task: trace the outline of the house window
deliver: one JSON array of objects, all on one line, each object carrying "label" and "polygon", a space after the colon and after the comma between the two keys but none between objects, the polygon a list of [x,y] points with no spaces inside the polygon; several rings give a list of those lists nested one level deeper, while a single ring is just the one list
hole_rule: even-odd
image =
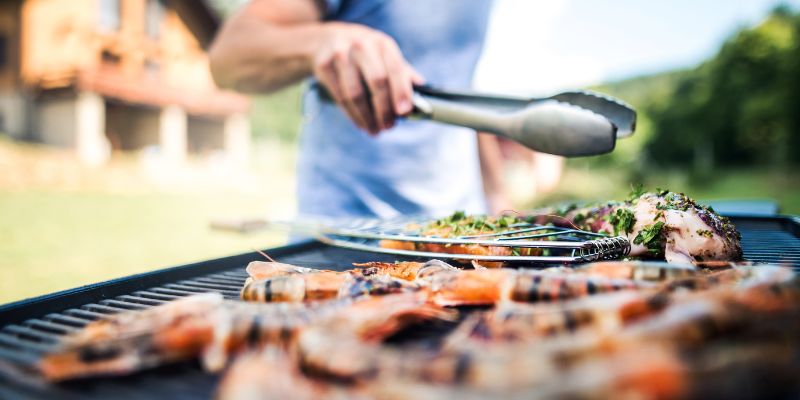
[{"label": "house window", "polygon": [[121,17],[120,14],[120,0],[98,0],[99,4],[99,13],[98,26],[101,31],[111,32],[119,30]]},{"label": "house window", "polygon": [[8,61],[7,58],[7,40],[5,36],[1,34],[0,35],[0,70],[2,70],[6,65]]},{"label": "house window", "polygon": [[103,64],[108,65],[117,65],[120,63],[121,59],[119,55],[112,52],[108,50],[103,50],[101,53],[101,60]]},{"label": "house window", "polygon": [[144,61],[144,74],[148,79],[157,80],[159,76],[160,72],[160,64],[157,62],[149,59]]},{"label": "house window", "polygon": [[155,39],[159,37],[161,32],[161,26],[164,14],[164,9],[163,0],[147,0],[146,6],[145,27],[146,34],[150,37]]}]

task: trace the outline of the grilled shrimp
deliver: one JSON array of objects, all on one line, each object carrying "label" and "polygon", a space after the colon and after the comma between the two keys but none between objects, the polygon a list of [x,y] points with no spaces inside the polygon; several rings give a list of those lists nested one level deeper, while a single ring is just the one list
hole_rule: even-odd
[{"label": "grilled shrimp", "polygon": [[237,358],[222,378],[216,398],[220,400],[234,400],[293,399],[318,399],[324,392],[322,385],[312,380],[306,379],[296,367],[296,363],[280,348],[267,347],[261,351],[246,353]]},{"label": "grilled shrimp", "polygon": [[385,294],[417,290],[420,286],[412,281],[395,278],[388,275],[358,275],[339,272],[328,271],[319,273],[300,275],[285,275],[262,280],[254,280],[245,283],[241,292],[241,298],[246,301],[257,302],[298,302],[347,297],[352,298],[367,294]]},{"label": "grilled shrimp", "polygon": [[318,273],[282,275],[260,280],[252,280],[245,282],[241,292],[241,298],[246,301],[263,302],[301,302],[305,300],[317,300],[335,298],[344,284],[352,277],[348,274],[334,271],[323,271]]},{"label": "grilled shrimp", "polygon": [[474,345],[477,340],[482,343],[539,339],[556,335],[569,334],[588,328],[599,334],[611,332],[619,329],[626,324],[659,312],[669,303],[669,297],[664,293],[651,294],[629,291],[625,291],[580,298],[559,303],[539,303],[533,304],[510,302],[503,302],[491,311],[473,314],[448,336],[445,347],[450,348],[466,345]]},{"label": "grilled shrimp", "polygon": [[432,260],[426,263],[414,262],[399,262],[395,263],[373,262],[358,264],[354,264],[357,268],[349,271],[356,274],[367,276],[385,274],[400,279],[411,281],[415,280],[420,274],[420,272],[426,270],[430,272],[432,268],[456,270],[456,268],[438,260]]},{"label": "grilled shrimp", "polygon": [[458,269],[438,260],[431,260],[425,263],[415,262],[398,262],[394,263],[380,262],[374,262],[360,263],[353,264],[356,268],[344,271],[339,271],[316,269],[301,267],[283,263],[254,261],[247,266],[246,270],[250,278],[254,280],[262,280],[278,276],[327,272],[333,272],[343,274],[350,274],[360,276],[383,275],[388,275],[400,279],[411,281],[415,280],[418,276],[421,270],[436,266],[445,269],[449,269],[453,270]]},{"label": "grilled shrimp", "polygon": [[367,298],[313,326],[306,329],[299,335],[297,350],[304,368],[323,375],[332,376],[342,379],[354,379],[374,372],[370,363],[372,358],[367,355],[378,350],[380,341],[407,326],[425,320],[438,320],[453,321],[458,314],[452,310],[444,309],[428,301],[425,294],[421,292],[414,292]]},{"label": "grilled shrimp", "polygon": [[576,272],[585,274],[610,278],[655,281],[665,281],[680,278],[690,277],[699,273],[698,268],[691,264],[674,264],[662,262],[626,261],[604,261],[592,263],[576,268]]},{"label": "grilled shrimp", "polygon": [[[717,336],[735,334],[745,329],[763,329],[764,322],[781,320],[800,311],[800,283],[788,269],[759,267],[749,271],[733,285],[725,285],[698,292],[664,292],[651,285],[652,291],[612,293],[560,303],[568,310],[581,315],[577,324],[589,329],[576,329],[573,334],[549,336],[550,329],[570,331],[571,319],[545,304],[532,305],[503,303],[492,321],[501,323],[490,334],[530,335],[526,328],[539,329],[543,335],[535,342],[494,340],[448,345],[438,352],[416,349],[401,349],[382,346],[349,328],[341,335],[336,327],[369,326],[358,322],[360,313],[343,313],[301,333],[298,342],[298,352],[303,368],[315,374],[367,385],[368,394],[377,398],[425,394],[408,388],[435,388],[434,393],[448,397],[461,395],[468,388],[472,394],[529,398],[533,396],[580,397],[596,394],[601,397],[631,395],[649,398],[688,394],[702,383],[702,370],[698,376],[688,372],[681,355],[684,350],[692,351]],[[414,298],[423,305],[421,292],[377,298]],[[368,305],[363,303],[365,314],[370,320],[378,302]],[[405,389],[388,393],[383,389],[401,383]],[[540,325],[525,318],[549,315]],[[510,316],[513,321],[504,327],[502,320]],[[380,338],[395,330],[397,326],[381,333]],[[529,313],[515,311],[524,309],[544,311]],[[796,333],[795,329],[784,334],[788,337]],[[479,330],[469,334],[487,334]],[[503,270],[489,270],[495,275]],[[385,324],[386,319],[374,319]],[[391,320],[399,316],[385,316]]]},{"label": "grilled shrimp", "polygon": [[377,399],[438,399],[445,398],[471,400],[492,398],[515,399],[587,398],[624,398],[643,399],[672,398],[685,392],[684,371],[685,367],[677,354],[668,346],[639,346],[635,351],[610,354],[588,360],[580,364],[564,366],[529,351],[509,357],[510,353],[495,353],[488,357],[486,353],[466,353],[457,358],[450,358],[447,363],[442,360],[432,360],[424,367],[425,375],[412,376],[404,372],[395,377],[381,376],[364,390]]},{"label": "grilled shrimp", "polygon": [[322,272],[323,270],[301,267],[289,264],[276,262],[253,261],[248,264],[246,271],[252,280],[260,280],[280,276],[295,274],[305,274]]},{"label": "grilled shrimp", "polygon": [[222,296],[216,293],[194,295],[143,311],[133,311],[115,315],[108,319],[93,322],[65,339],[60,347],[40,360],[39,368],[46,378],[56,381],[94,375],[120,375],[176,361],[202,358],[207,370],[217,370],[223,367],[231,353],[250,347],[257,347],[267,343],[286,346],[291,346],[299,330],[341,308],[347,307],[353,302],[348,299],[316,304],[250,304],[223,300]]},{"label": "grilled shrimp", "polygon": [[[355,297],[366,294],[384,294],[416,290],[420,288],[420,284],[416,279],[433,276],[443,271],[459,271],[459,269],[438,260],[431,260],[425,263],[412,262],[390,263],[375,263],[357,264],[355,269],[344,271],[297,272],[277,275],[264,279],[247,279],[240,294],[243,300],[257,302],[298,302],[310,300],[321,300],[339,297]],[[255,277],[256,268],[247,270]],[[268,263],[260,263],[259,268]]]},{"label": "grilled shrimp", "polygon": [[509,294],[509,298],[514,301],[526,302],[563,300],[573,298],[588,296],[596,294],[624,290],[650,289],[654,284],[650,282],[591,276],[583,276],[576,274],[563,276],[552,274],[544,274],[533,271],[519,271],[512,282]]},{"label": "grilled shrimp", "polygon": [[266,344],[290,349],[294,347],[298,335],[302,330],[342,309],[350,307],[354,301],[350,299],[338,299],[331,301],[301,304],[291,303],[257,304],[234,302],[226,302],[226,307],[219,309],[211,320],[214,325],[213,340],[207,345],[202,354],[203,364],[207,370],[215,371],[224,367],[230,355],[247,349],[260,347]]},{"label": "grilled shrimp", "polygon": [[[522,380],[522,384],[475,386],[456,381],[442,382],[430,379],[416,379],[403,376],[381,378],[368,385],[365,390],[371,397],[383,399],[426,399],[455,398],[464,400],[494,398],[517,399],[561,398],[580,399],[630,398],[641,399],[682,398],[693,399],[724,398],[792,398],[800,389],[800,385],[796,378],[800,372],[800,360],[797,356],[800,349],[796,343],[767,343],[730,346],[711,346],[686,354],[667,344],[638,344],[622,347],[565,367],[557,374],[552,374],[548,379]],[[532,376],[534,371],[516,370],[503,372]]]},{"label": "grilled shrimp", "polygon": [[653,287],[654,283],[624,279],[618,279],[580,274],[557,274],[540,271],[504,269],[470,270],[454,273],[440,273],[427,279],[427,288],[431,300],[441,305],[451,306],[456,305],[490,305],[505,300],[524,302],[551,301],[563,300],[607,292],[631,289],[640,289]]},{"label": "grilled shrimp", "polygon": [[53,353],[45,356],[39,363],[40,370],[47,379],[56,381],[87,376],[124,374],[162,364],[197,356],[213,338],[213,325],[209,322],[215,309],[223,304],[223,297],[217,292],[192,296],[142,311],[122,313],[106,319],[93,322],[65,339],[61,347]]},{"label": "grilled shrimp", "polygon": [[216,398],[220,400],[308,399],[353,399],[362,398],[358,390],[311,379],[303,374],[294,357],[283,349],[268,346],[261,350],[249,352],[238,357],[224,375],[218,389]]}]

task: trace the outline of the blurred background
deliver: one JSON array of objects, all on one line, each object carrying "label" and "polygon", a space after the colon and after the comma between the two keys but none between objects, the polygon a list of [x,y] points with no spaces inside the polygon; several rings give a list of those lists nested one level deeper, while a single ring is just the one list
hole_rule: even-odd
[{"label": "blurred background", "polygon": [[[221,24],[244,1],[118,0],[0,0],[0,303],[157,268],[285,244],[285,234],[264,232],[241,235],[208,229],[211,220],[245,218],[290,218],[294,212],[294,163],[299,123],[301,84],[268,96],[248,97],[216,89],[210,77],[205,50]],[[536,96],[567,89],[590,88],[626,100],[640,112],[637,132],[609,155],[569,160],[529,152],[506,142],[506,181],[517,209],[523,209],[570,200],[602,200],[623,197],[634,183],[683,191],[701,200],[758,199],[776,202],[781,213],[800,214],[800,50],[800,1],[744,0],[729,3],[715,0],[678,0],[657,3],[628,0],[607,0],[602,2],[498,0],[492,12],[489,34],[474,84],[481,91]]]}]

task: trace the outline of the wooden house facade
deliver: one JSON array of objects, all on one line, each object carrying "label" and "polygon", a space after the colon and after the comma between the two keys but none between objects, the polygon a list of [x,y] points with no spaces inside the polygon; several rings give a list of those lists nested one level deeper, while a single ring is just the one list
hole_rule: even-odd
[{"label": "wooden house facade", "polygon": [[216,88],[210,75],[206,50],[220,24],[218,17],[205,1],[193,0],[0,0],[0,130],[14,137],[75,149],[80,159],[90,164],[103,164],[116,151],[135,151],[151,147],[167,160],[182,162],[188,155],[222,151],[233,160],[244,161],[249,153],[250,128],[247,113],[250,105],[248,97]]}]

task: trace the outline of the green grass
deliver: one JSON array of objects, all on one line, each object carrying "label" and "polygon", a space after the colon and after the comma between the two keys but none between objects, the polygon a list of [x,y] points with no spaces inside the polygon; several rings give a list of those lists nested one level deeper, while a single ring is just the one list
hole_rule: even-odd
[{"label": "green grass", "polygon": [[23,191],[0,191],[0,304],[29,297],[127,275],[194,261],[244,252],[276,245],[286,240],[284,234],[266,232],[244,235],[209,230],[209,220],[218,218],[264,215],[267,201],[260,196],[232,195],[225,193],[199,194],[116,194],[83,191],[77,192],[27,190]]}]

